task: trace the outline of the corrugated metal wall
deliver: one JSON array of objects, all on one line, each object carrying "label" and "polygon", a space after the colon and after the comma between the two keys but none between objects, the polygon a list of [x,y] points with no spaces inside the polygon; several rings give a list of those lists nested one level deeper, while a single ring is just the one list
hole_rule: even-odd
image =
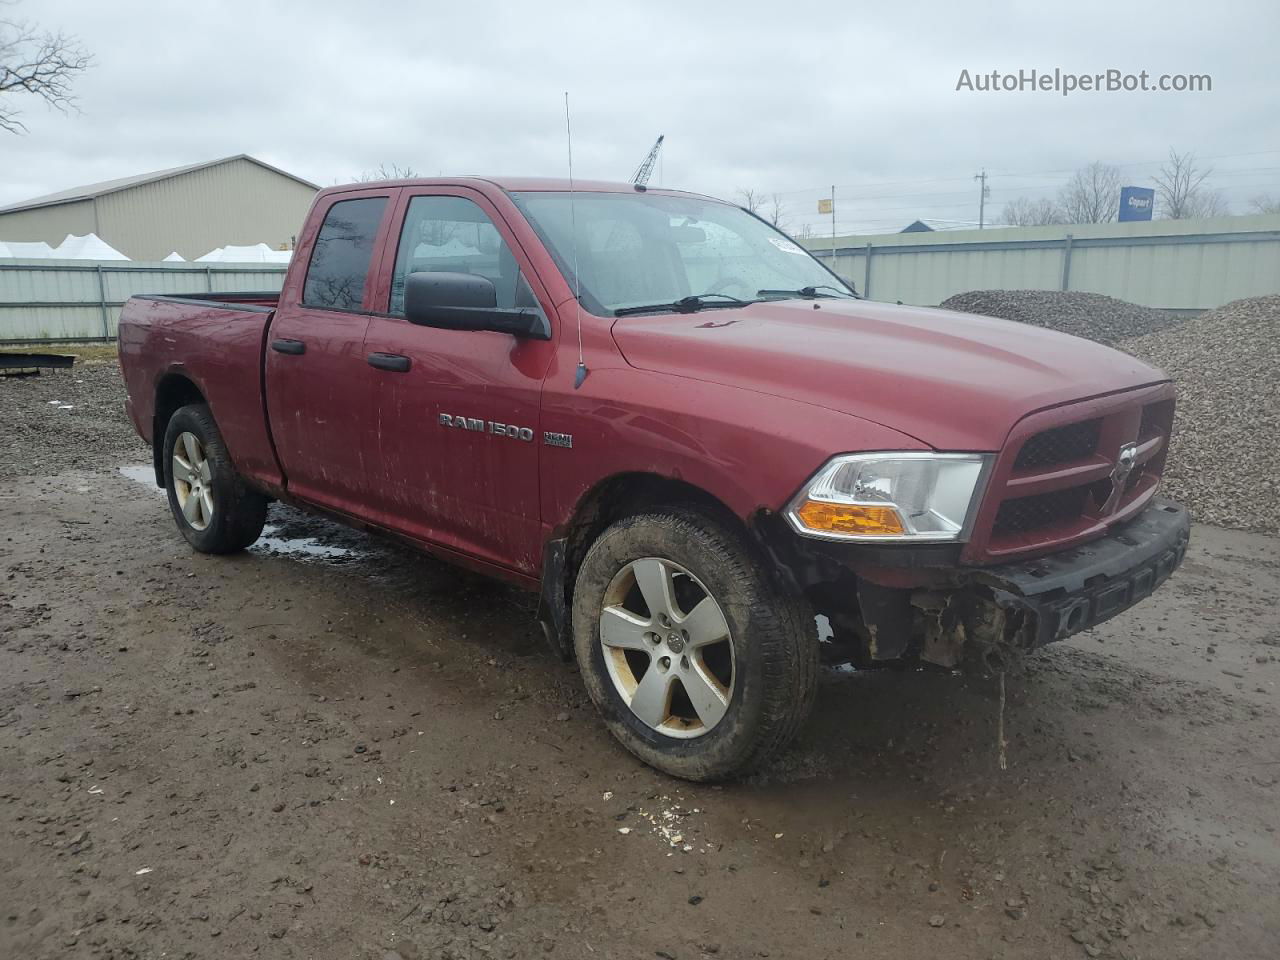
[{"label": "corrugated metal wall", "polygon": [[274,249],[289,243],[298,232],[316,192],[311,187],[244,159],[240,159],[98,197],[99,236],[132,259],[158,261],[175,250],[189,261],[219,246],[265,243]]},{"label": "corrugated metal wall", "polygon": [[289,243],[298,232],[316,191],[312,187],[246,159],[240,158],[86,200],[0,215],[0,240],[42,240],[56,246],[69,233],[81,235],[92,231],[132,260],[159,261],[174,250],[190,261],[220,246],[265,243],[275,249]]},{"label": "corrugated metal wall", "polygon": [[0,260],[0,341],[83,340],[114,338],[121,305],[133,294],[279,291],[288,265],[254,264],[124,263],[120,261]]},{"label": "corrugated metal wall", "polygon": [[[1053,289],[1097,292],[1147,306],[1184,310],[1208,310],[1235,299],[1280,292],[1280,214],[1191,220],[953,231],[836,238],[836,270],[873,299],[934,306],[953,294],[976,289]],[[818,256],[830,262],[831,239],[812,238],[802,242]]]},{"label": "corrugated metal wall", "polygon": [[19,241],[43,241],[54,247],[60,244],[68,234],[80,236],[95,231],[94,214],[92,202],[86,200],[0,215],[0,240]]}]

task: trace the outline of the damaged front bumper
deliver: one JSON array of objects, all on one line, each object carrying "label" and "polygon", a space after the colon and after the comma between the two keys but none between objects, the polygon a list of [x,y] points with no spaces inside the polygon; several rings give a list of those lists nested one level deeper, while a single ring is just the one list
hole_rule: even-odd
[{"label": "damaged front bumper", "polygon": [[788,572],[818,612],[829,617],[837,643],[856,664],[867,666],[886,661],[923,660],[942,666],[988,671],[1010,667],[1032,650],[1070,636],[1109,619],[1150,595],[1181,564],[1189,538],[1190,522],[1186,509],[1171,501],[1156,499],[1141,514],[1095,541],[1032,560],[982,567],[964,566],[955,547],[898,548],[857,548],[775,536],[770,542],[780,567]]},{"label": "damaged front bumper", "polygon": [[1150,595],[1182,563],[1189,540],[1190,522],[1186,509],[1172,501],[1157,500],[1139,516],[1096,541],[1032,561],[975,569],[968,577],[970,583],[957,589],[915,591],[910,602],[923,619],[920,658],[948,667],[976,660],[987,669],[999,668],[1038,647],[1061,640],[1110,619]]}]

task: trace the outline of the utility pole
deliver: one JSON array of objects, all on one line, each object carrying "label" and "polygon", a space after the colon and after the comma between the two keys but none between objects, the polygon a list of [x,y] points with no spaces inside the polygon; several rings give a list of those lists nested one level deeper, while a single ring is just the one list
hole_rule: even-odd
[{"label": "utility pole", "polygon": [[831,271],[836,272],[836,223],[835,200],[835,185],[831,186],[831,216],[832,220],[831,251],[832,260],[831,265]]},{"label": "utility pole", "polygon": [[989,194],[989,188],[987,184],[988,176],[983,168],[980,174],[974,176],[974,180],[980,181],[981,185],[980,194],[979,221],[979,230],[983,229],[985,224],[985,201]]}]

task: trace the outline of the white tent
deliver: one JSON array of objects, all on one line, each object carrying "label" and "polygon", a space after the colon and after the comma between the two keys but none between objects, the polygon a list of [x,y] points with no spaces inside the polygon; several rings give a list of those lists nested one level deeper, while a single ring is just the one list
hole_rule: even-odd
[{"label": "white tent", "polygon": [[10,241],[0,241],[0,258],[46,259],[54,256],[54,252],[50,245],[42,241],[32,242]]},{"label": "white tent", "polygon": [[163,262],[186,262],[184,257],[183,257],[175,251],[172,252],[163,259]]},{"label": "white tent", "polygon": [[57,247],[52,247],[45,242],[0,241],[0,257],[36,259],[115,260],[128,261],[128,257],[113,248],[95,234],[90,233],[83,236],[67,235]]},{"label": "white tent", "polygon": [[95,260],[129,260],[129,258],[113,248],[94,233],[90,233],[83,236],[67,235],[59,246],[53,250],[52,257],[60,259]]},{"label": "white tent", "polygon": [[252,245],[229,245],[215,249],[204,255],[196,258],[197,262],[268,263],[289,263],[292,256],[292,251],[276,251],[263,242]]}]

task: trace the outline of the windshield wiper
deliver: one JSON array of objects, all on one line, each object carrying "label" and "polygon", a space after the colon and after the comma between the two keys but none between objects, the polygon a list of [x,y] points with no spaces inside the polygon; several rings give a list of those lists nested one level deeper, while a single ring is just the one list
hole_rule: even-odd
[{"label": "windshield wiper", "polygon": [[[668,311],[689,313],[710,307],[729,307],[746,305],[752,302],[721,293],[712,292],[698,295],[687,296],[673,302],[624,307],[613,310],[614,315],[618,317],[635,314],[660,311]],[[711,300],[707,298],[720,298],[717,300]]]},{"label": "windshield wiper", "polygon": [[[856,295],[835,286],[823,284],[806,286],[798,289],[762,289],[757,291],[757,296],[796,297],[810,299],[839,296],[845,298],[857,298]],[[833,291],[835,293],[820,293],[824,290]]]}]

